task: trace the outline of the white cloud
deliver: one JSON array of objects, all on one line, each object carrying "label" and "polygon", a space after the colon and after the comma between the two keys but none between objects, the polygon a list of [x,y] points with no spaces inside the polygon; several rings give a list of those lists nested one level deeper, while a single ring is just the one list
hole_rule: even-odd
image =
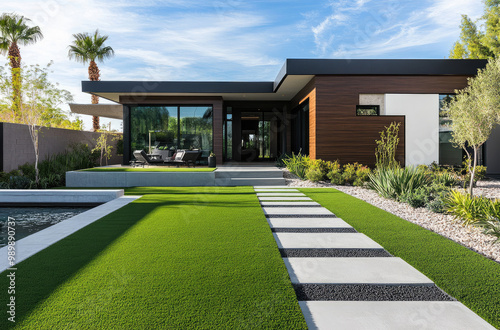
[{"label": "white cloud", "polygon": [[[272,80],[282,60],[266,55],[269,45],[281,42],[285,37],[286,28],[276,27],[260,13],[252,12],[244,1],[228,0],[214,2],[198,0],[151,0],[127,1],[113,0],[109,1],[91,0],[22,0],[15,2],[2,3],[2,12],[15,12],[30,18],[42,28],[45,38],[36,44],[21,48],[23,63],[47,63],[54,60],[52,79],[74,94],[76,103],[89,103],[90,96],[81,92],[81,81],[88,79],[86,66],[67,59],[68,46],[73,40],[72,34],[82,32],[92,32],[98,27],[102,34],[109,35],[108,44],[114,48],[116,57],[99,64],[103,80],[216,80],[227,77],[228,72],[240,71],[244,68],[256,68],[254,80]],[[91,127],[90,119],[86,117],[86,128]]]},{"label": "white cloud", "polygon": [[[458,38],[461,14],[466,14],[476,19],[482,14],[483,4],[476,0],[441,0],[417,2],[410,1],[406,2],[393,0],[373,2],[362,0],[348,3],[344,0],[330,2],[331,13],[324,16],[319,25],[310,25],[318,56],[343,57],[371,57],[390,56],[395,52],[414,47],[423,47],[438,44],[450,44]],[[342,15],[342,21],[335,25],[331,23],[331,18],[337,15]]]}]

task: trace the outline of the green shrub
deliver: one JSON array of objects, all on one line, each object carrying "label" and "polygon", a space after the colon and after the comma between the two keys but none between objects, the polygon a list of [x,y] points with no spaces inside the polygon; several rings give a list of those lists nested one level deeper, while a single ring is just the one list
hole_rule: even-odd
[{"label": "green shrub", "polygon": [[425,186],[425,207],[433,212],[439,213],[443,213],[447,211],[447,200],[452,190],[447,186],[441,183],[434,182],[429,186]]},{"label": "green shrub", "polygon": [[329,179],[332,184],[341,185],[345,184],[344,183],[344,179],[343,179],[341,166],[337,161],[333,162],[330,162],[330,166],[329,170],[327,174],[327,178]]},{"label": "green shrub", "polygon": [[408,192],[403,193],[400,197],[399,195],[399,201],[404,202],[415,208],[422,207],[426,205],[426,195],[427,193],[425,188],[424,187],[420,187],[414,191]]},{"label": "green shrub", "polygon": [[324,176],[324,173],[318,168],[309,168],[306,173],[306,178],[311,181],[313,182],[317,182],[323,180]]},{"label": "green shrub", "polygon": [[[43,189],[62,186],[65,186],[65,175],[67,171],[75,170],[94,167],[99,156],[97,152],[92,152],[86,144],[72,144],[66,152],[50,156],[38,163],[39,173],[39,184],[35,185],[35,169],[34,164],[27,163],[23,165],[19,166],[19,171],[11,172],[10,177],[21,177],[24,179],[13,179],[7,183],[8,187],[12,189],[41,188]],[[22,186],[26,188],[14,188]],[[29,180],[30,184],[26,185]]]},{"label": "green shrub", "polygon": [[397,199],[401,196],[411,194],[421,187],[429,184],[429,178],[426,172],[416,167],[410,167],[403,168],[389,169],[379,168],[374,172],[369,174],[370,180],[368,184],[368,187],[375,190],[380,195],[386,198]]},{"label": "green shrub", "polygon": [[464,225],[470,225],[488,218],[488,213],[491,212],[491,201],[483,196],[475,197],[465,193],[456,190],[452,190],[447,200],[447,211],[451,214],[458,220],[462,220]]},{"label": "green shrub", "polygon": [[483,228],[483,233],[489,235],[496,237],[496,240],[492,243],[500,243],[500,219],[496,218],[491,218],[486,220],[478,221],[475,225]]},{"label": "green shrub", "polygon": [[28,178],[24,176],[11,176],[9,179],[8,184],[8,188],[11,189],[30,189],[32,186],[32,181]]},{"label": "green shrub", "polygon": [[449,187],[455,186],[459,181],[456,175],[452,172],[450,172],[446,170],[444,170],[444,171],[432,173],[432,181],[437,184],[442,185]]},{"label": "green shrub", "polygon": [[343,167],[342,180],[343,178],[344,183],[351,184],[353,184],[356,179],[357,163],[353,163],[355,164],[345,164]]},{"label": "green shrub", "polygon": [[356,171],[356,178],[354,182],[353,183],[354,186],[364,186],[367,181],[368,183],[369,179],[369,175],[371,172],[371,170],[368,166],[364,166],[360,164],[358,164]]}]

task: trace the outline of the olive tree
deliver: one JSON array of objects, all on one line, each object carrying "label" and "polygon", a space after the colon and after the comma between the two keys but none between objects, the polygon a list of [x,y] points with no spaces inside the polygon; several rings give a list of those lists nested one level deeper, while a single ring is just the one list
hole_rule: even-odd
[{"label": "olive tree", "polygon": [[493,129],[500,121],[500,59],[491,59],[483,70],[478,70],[477,76],[473,78],[469,78],[467,87],[456,92],[456,97],[452,99],[448,105],[447,113],[452,122],[451,124],[452,132],[452,142],[455,147],[459,147],[465,150],[468,160],[468,164],[470,176],[469,194],[473,196],[473,186],[478,158],[478,150],[488,139]]}]

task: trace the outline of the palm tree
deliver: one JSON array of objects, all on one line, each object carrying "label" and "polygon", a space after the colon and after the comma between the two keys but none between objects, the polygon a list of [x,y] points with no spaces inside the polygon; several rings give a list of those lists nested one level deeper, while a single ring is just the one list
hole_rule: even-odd
[{"label": "palm tree", "polygon": [[21,98],[21,76],[20,72],[21,64],[21,57],[19,45],[28,45],[36,43],[39,40],[43,38],[43,34],[38,26],[29,27],[28,24],[31,20],[22,16],[13,13],[11,14],[3,13],[0,17],[0,52],[4,54],[7,53],[10,61],[10,65],[12,69],[12,79],[13,93],[12,91],[13,104],[12,108],[14,119],[20,118]]},{"label": "palm tree", "polygon": [[[114,56],[114,50],[109,46],[104,46],[105,41],[108,39],[108,36],[101,36],[97,29],[92,35],[88,33],[84,33],[72,34],[75,39],[69,47],[68,55],[70,59],[76,58],[74,59],[78,62],[85,63],[89,62],[88,72],[90,81],[100,81],[100,71],[95,61],[103,62],[104,60]],[[99,123],[99,117],[93,115],[93,130],[97,132],[100,128]],[[98,104],[99,100],[98,96],[92,94],[92,104]]]}]

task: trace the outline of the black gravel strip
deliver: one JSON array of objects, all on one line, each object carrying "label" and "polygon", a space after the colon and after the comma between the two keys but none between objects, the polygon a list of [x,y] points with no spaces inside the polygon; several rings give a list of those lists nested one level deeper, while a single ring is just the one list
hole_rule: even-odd
[{"label": "black gravel strip", "polygon": [[281,256],[284,257],[391,257],[393,256],[383,249],[337,249],[329,248],[325,249],[319,248],[312,248],[310,249],[280,249]]},{"label": "black gravel strip", "polygon": [[337,216],[333,214],[329,215],[267,215],[267,218],[337,218]]},{"label": "black gravel strip", "polygon": [[262,207],[279,207],[296,208],[307,208],[322,207],[320,204],[316,205],[286,205],[282,204],[276,205],[263,205],[261,204]]},{"label": "black gravel strip", "polygon": [[356,233],[357,231],[353,228],[272,228],[270,229],[274,232],[281,233]]},{"label": "black gravel strip", "polygon": [[454,301],[454,299],[445,293],[435,285],[429,286],[393,285],[376,285],[366,284],[354,285],[332,284],[294,284],[294,288],[299,301],[309,300],[316,301]]}]

